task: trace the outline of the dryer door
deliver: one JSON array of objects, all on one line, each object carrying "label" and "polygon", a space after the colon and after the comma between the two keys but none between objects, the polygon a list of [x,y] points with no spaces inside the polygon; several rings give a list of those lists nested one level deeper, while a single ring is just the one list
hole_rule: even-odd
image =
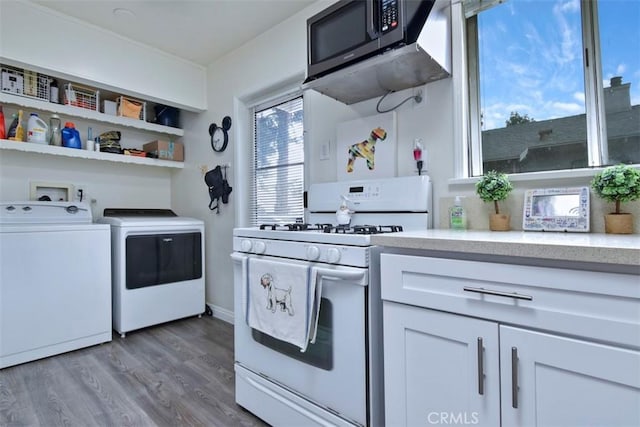
[{"label": "dryer door", "polygon": [[198,279],[202,277],[201,232],[190,232],[188,233],[156,234],[146,235],[130,235],[126,237],[126,289],[134,289],[176,282]]}]

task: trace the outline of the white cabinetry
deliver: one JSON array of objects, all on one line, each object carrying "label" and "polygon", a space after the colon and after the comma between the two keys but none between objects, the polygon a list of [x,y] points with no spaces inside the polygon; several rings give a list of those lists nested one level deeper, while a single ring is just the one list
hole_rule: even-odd
[{"label": "white cabinetry", "polygon": [[381,256],[382,292],[384,303],[385,405],[387,425],[469,424],[493,426],[554,426],[587,425],[626,426],[640,425],[640,289],[637,276],[633,275],[469,261],[391,254]]},{"label": "white cabinetry", "polygon": [[640,352],[628,349],[506,326],[500,326],[500,342],[502,422],[507,426],[640,426]]},{"label": "white cabinetry", "polygon": [[414,426],[445,423],[443,418],[460,421],[450,424],[459,424],[464,422],[489,426],[499,425],[500,419],[498,345],[498,325],[494,323],[401,304],[385,302],[384,308],[385,388],[385,413],[388,426]]}]

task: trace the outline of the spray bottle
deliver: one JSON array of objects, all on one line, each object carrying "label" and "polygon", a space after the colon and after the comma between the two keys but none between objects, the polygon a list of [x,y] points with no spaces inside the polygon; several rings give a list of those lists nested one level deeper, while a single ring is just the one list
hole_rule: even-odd
[{"label": "spray bottle", "polygon": [[413,156],[416,163],[417,168],[418,172],[418,176],[422,174],[423,164],[423,147],[421,141],[423,141],[419,138],[414,139]]}]

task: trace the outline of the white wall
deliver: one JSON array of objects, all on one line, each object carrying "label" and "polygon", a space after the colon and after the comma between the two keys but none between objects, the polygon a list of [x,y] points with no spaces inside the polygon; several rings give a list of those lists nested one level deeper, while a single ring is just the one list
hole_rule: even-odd
[{"label": "white wall", "polygon": [[[306,17],[328,4],[322,1],[320,6],[312,7],[277,26],[211,65],[208,71],[208,111],[202,114],[184,115],[185,140],[190,146],[190,156],[186,160],[184,169],[176,174],[172,184],[174,206],[184,206],[187,214],[204,220],[206,229],[206,301],[213,306],[214,314],[232,321],[233,301],[233,281],[230,254],[232,250],[232,231],[235,224],[236,209],[247,205],[247,187],[249,174],[247,153],[251,152],[252,137],[247,106],[265,96],[275,88],[291,87],[301,83],[304,76],[306,56]],[[202,171],[224,164],[230,164],[228,179],[233,189],[228,204],[222,205],[218,215],[208,209],[209,198]],[[226,115],[232,116],[233,121],[228,149],[222,153],[212,152],[208,132],[209,124],[216,122],[219,126]]]},{"label": "white wall", "polygon": [[[59,75],[71,75],[73,80],[99,83],[101,88],[116,88],[123,90],[119,93],[144,94],[146,100],[152,100],[152,95],[161,96],[163,100],[188,107],[193,110],[206,109],[204,68],[54,12],[32,3],[2,0],[0,4],[0,62],[8,61],[12,65],[25,65],[41,71],[54,71]],[[31,181],[42,181],[62,184],[81,185],[86,188],[89,198],[96,201],[93,205],[94,216],[100,216],[105,207],[171,208],[172,204],[171,182],[174,169],[20,152],[9,150],[0,150],[0,201],[28,200]],[[74,122],[84,142],[90,125],[94,136],[109,130],[120,130],[122,134],[121,147],[126,148],[141,148],[145,142],[168,137],[161,134],[62,116],[62,124],[68,120]],[[178,87],[173,84],[176,73],[188,75],[192,85],[187,87]],[[16,108],[4,105],[4,113],[7,127]],[[51,114],[39,112],[47,123]],[[24,109],[26,118],[33,111]],[[182,214],[178,205],[176,212]],[[186,157],[190,149],[186,146]]]},{"label": "white wall", "polygon": [[[147,100],[172,105],[194,111],[203,111],[207,109],[205,93],[206,78],[204,67],[149,47],[86,23],[35,4],[13,0],[1,0],[0,5],[0,61],[9,65],[20,66],[77,82],[94,85],[127,95],[141,97]],[[177,80],[190,84],[176,84]]]}]

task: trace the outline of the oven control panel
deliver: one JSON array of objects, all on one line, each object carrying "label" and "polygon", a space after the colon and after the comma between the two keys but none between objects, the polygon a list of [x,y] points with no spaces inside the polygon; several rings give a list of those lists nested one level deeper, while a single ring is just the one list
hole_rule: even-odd
[{"label": "oven control panel", "polygon": [[309,189],[308,200],[308,207],[310,212],[335,212],[343,196],[349,200],[349,208],[358,212],[369,211],[374,212],[431,212],[431,181],[427,175],[382,179],[320,183],[312,184]]},{"label": "oven control panel", "polygon": [[367,267],[369,262],[369,257],[370,251],[368,247],[356,247],[316,243],[300,242],[241,237],[234,237],[233,244],[234,251],[249,254],[280,257],[300,260],[305,261],[360,267]]}]

